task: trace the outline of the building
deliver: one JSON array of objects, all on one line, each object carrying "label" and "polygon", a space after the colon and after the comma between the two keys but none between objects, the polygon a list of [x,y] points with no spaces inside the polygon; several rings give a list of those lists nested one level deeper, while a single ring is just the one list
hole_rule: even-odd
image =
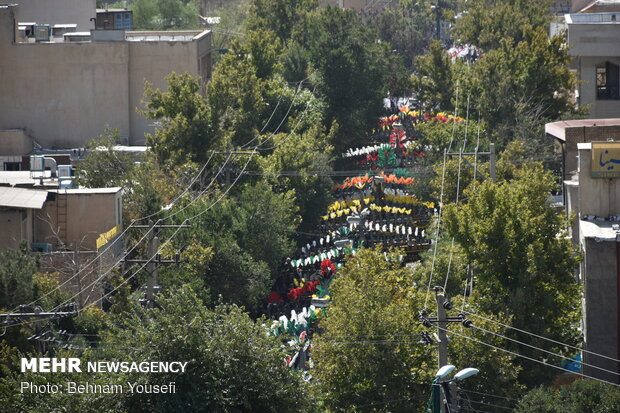
[{"label": "building", "polygon": [[142,145],[145,141],[144,133],[153,133],[155,125],[140,113],[146,80],[156,87],[166,89],[165,77],[171,72],[186,73],[201,77],[205,82],[211,77],[211,31],[182,31],[146,32],[115,30],[92,30],[88,32],[65,33],[62,39],[53,39],[53,33],[48,40],[31,37],[21,38],[19,31],[19,7],[14,5],[0,5],[0,81],[0,129],[23,129],[39,145],[46,148],[78,148],[102,133],[106,125],[118,128],[129,144]]},{"label": "building", "polygon": [[115,228],[122,228],[122,199],[121,188],[100,188],[78,189],[66,184],[72,180],[69,165],[58,165],[52,157],[33,156],[39,160],[40,167],[32,171],[10,171],[0,172],[0,242],[0,248],[15,248],[24,240],[36,250],[47,252],[66,249],[75,244],[80,244],[82,250],[97,250],[99,236]]},{"label": "building", "polygon": [[620,382],[616,374],[606,372],[600,369],[619,372],[619,363],[610,359],[620,359],[620,180],[620,119],[588,120],[555,122],[546,126],[546,132],[560,142],[564,151],[565,205],[567,213],[576,217],[571,229],[572,240],[584,255],[577,276],[584,289],[582,329],[584,338],[583,362],[597,367],[583,366],[583,372],[587,375],[616,383]]},{"label": "building", "polygon": [[358,11],[362,11],[367,13],[372,12],[379,11],[391,6],[398,4],[398,0],[322,0],[321,3],[346,9],[354,9]]},{"label": "building", "polygon": [[133,28],[133,11],[125,9],[96,9],[96,16],[95,29],[100,30],[126,30],[131,31]]},{"label": "building", "polygon": [[573,69],[577,71],[580,81],[576,93],[577,101],[580,107],[589,107],[589,118],[611,118],[620,117],[620,40],[620,12],[611,12],[607,13],[592,13],[566,14],[564,24],[567,35],[567,41],[570,46],[569,53],[573,58],[571,65]]},{"label": "building", "polygon": [[52,26],[58,24],[76,24],[76,31],[89,31],[94,28],[94,24],[92,20],[95,18],[96,0],[13,0],[13,3],[18,3],[20,12],[20,22],[35,22],[39,24],[46,24]]}]

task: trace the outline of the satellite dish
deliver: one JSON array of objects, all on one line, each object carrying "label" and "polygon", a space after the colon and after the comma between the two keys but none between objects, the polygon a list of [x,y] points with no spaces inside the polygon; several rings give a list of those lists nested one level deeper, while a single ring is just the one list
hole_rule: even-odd
[{"label": "satellite dish", "polygon": [[436,379],[442,380],[443,379],[447,376],[455,369],[455,365],[445,365],[438,370],[436,374]]},{"label": "satellite dish", "polygon": [[458,381],[463,380],[478,373],[479,371],[478,369],[474,368],[465,368],[457,373],[454,377],[454,380]]}]

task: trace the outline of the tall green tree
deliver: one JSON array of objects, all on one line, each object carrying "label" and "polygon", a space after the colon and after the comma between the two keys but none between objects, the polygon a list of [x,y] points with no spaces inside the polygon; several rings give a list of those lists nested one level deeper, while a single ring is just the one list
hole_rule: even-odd
[{"label": "tall green tree", "polygon": [[481,48],[486,52],[500,47],[502,39],[509,39],[511,45],[515,45],[526,38],[523,28],[528,25],[537,28],[547,29],[552,17],[550,0],[470,0],[463,3],[463,9],[455,23],[451,36],[460,44],[470,44]]},{"label": "tall green tree", "polygon": [[317,93],[327,103],[326,116],[327,124],[336,121],[340,127],[334,146],[338,152],[356,144],[361,144],[360,139],[366,131],[370,130],[383,110],[382,101],[390,88],[389,80],[392,72],[405,72],[400,57],[393,55],[388,44],[377,42],[377,33],[361,24],[353,10],[344,11],[334,7],[326,7],[312,14],[303,33],[297,31],[295,39],[306,48],[310,65],[313,69]]},{"label": "tall green tree", "polygon": [[[413,272],[398,261],[399,251],[391,251],[385,256],[381,248],[362,250],[340,270],[330,289],[331,302],[327,317],[320,320],[321,336],[315,336],[312,355],[316,367],[313,374],[317,379],[315,390],[330,411],[343,412],[401,412],[420,411],[429,396],[429,387],[437,370],[436,345],[427,346],[420,342],[420,333],[427,330],[416,317],[425,306],[426,291],[423,270]],[[463,337],[470,334],[461,330],[461,335],[450,335],[449,356],[451,363],[461,367],[476,367],[481,370],[477,378],[467,381],[468,389],[514,395],[520,389],[515,379],[518,371],[512,363],[513,356],[499,352],[491,352],[485,347]],[[479,325],[495,332],[503,331],[490,323],[483,322]],[[494,345],[503,346],[503,341],[493,337],[487,341]]]},{"label": "tall green tree", "polygon": [[301,25],[307,14],[318,7],[318,0],[254,0],[252,7],[251,14],[248,24],[250,28],[267,28],[274,31],[279,40],[283,43],[289,40],[295,27]]},{"label": "tall green tree", "polygon": [[156,130],[154,135],[147,135],[147,142],[161,165],[170,168],[188,161],[203,162],[207,157],[207,151],[212,148],[218,143],[217,124],[209,107],[201,92],[201,86],[199,80],[187,74],[177,74],[173,72],[167,77],[168,87],[166,91],[155,89],[147,83],[145,92],[146,108],[144,114],[149,118],[161,122],[161,127]]},{"label": "tall green tree", "polygon": [[11,310],[18,305],[29,303],[33,298],[34,292],[33,275],[38,267],[37,255],[29,251],[29,245],[25,242],[21,242],[17,250],[11,249],[4,249],[0,250],[0,308],[4,309]]},{"label": "tall green tree", "polygon": [[[562,215],[554,211],[548,202],[549,194],[554,186],[554,180],[550,173],[544,171],[540,163],[532,163],[529,167],[515,170],[513,179],[496,183],[487,180],[477,185],[475,190],[467,190],[468,203],[448,206],[445,211],[445,222],[448,232],[462,247],[468,261],[473,266],[476,282],[474,293],[475,300],[483,311],[497,315],[502,314],[510,316],[514,327],[573,345],[578,345],[579,302],[580,288],[573,275],[578,263],[578,256],[566,234],[568,222]],[[532,386],[548,380],[554,373],[550,368],[520,359],[519,364],[524,367],[521,376],[522,383]],[[546,342],[521,333],[512,332],[510,337],[533,346],[550,348]],[[533,349],[511,343],[512,350],[540,360],[543,355]],[[561,345],[550,349],[560,353],[564,351]],[[558,364],[563,360],[557,359]]]},{"label": "tall green tree", "polygon": [[514,139],[516,132],[528,132],[520,125],[532,119],[539,124],[545,123],[545,119],[556,119],[564,114],[575,112],[570,95],[576,84],[575,76],[569,69],[569,55],[564,39],[558,36],[549,39],[546,28],[526,26],[523,30],[523,40],[517,43],[507,38],[500,41],[500,46],[484,55],[469,74],[463,72],[463,76],[471,76],[471,89],[462,92],[469,94],[480,110],[481,115],[495,135],[497,139],[507,141]]},{"label": "tall green tree", "polygon": [[592,380],[584,379],[575,381],[572,385],[563,387],[559,389],[547,387],[542,387],[531,391],[519,402],[514,411],[517,413],[525,413],[535,411],[541,413],[568,413],[615,412],[620,411],[620,391],[617,386]]},{"label": "tall green tree", "polygon": [[159,30],[182,29],[192,29],[200,27],[198,2],[195,0],[133,0],[130,7],[133,12],[134,24],[134,28],[138,30]]}]

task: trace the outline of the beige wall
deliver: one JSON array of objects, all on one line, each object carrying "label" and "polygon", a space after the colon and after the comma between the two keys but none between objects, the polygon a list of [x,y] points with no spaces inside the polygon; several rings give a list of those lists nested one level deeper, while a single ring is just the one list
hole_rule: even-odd
[{"label": "beige wall", "polygon": [[20,156],[31,152],[33,148],[33,142],[31,137],[22,129],[10,129],[8,130],[0,130],[0,156]]},{"label": "beige wall", "polygon": [[[68,247],[76,241],[81,242],[84,237],[81,250],[96,250],[96,241],[100,234],[106,232],[121,223],[121,215],[122,205],[117,201],[121,198],[120,187],[116,193],[76,193],[71,190],[57,194],[55,202],[48,199],[41,211],[37,211],[34,229],[34,242],[44,242],[51,243],[56,250],[59,244],[52,229],[63,225],[63,209],[66,205],[66,228],[61,228],[60,232],[62,240]],[[59,197],[66,197],[66,203],[63,199]],[[50,226],[46,221],[52,222]]]},{"label": "beige wall", "polygon": [[32,210],[22,209],[0,209],[0,235],[0,249],[5,248],[11,248],[16,249],[19,245],[20,241],[25,240],[32,243]]},{"label": "beige wall", "polygon": [[170,72],[187,73],[196,76],[201,73],[200,63],[202,56],[211,54],[211,38],[209,33],[191,41],[156,41],[13,44],[13,8],[0,8],[0,129],[27,128],[38,143],[47,148],[70,148],[83,146],[91,139],[102,133],[106,125],[118,128],[122,136],[130,136],[130,144],[144,144],[144,132],[154,131],[152,123],[136,112],[143,95],[144,78],[160,87],[165,87],[164,77]]},{"label": "beige wall", "polygon": [[596,178],[591,178],[591,149],[585,149],[579,148],[579,210],[582,217],[585,215],[594,215],[604,217],[620,214],[620,179]]},{"label": "beige wall", "polygon": [[132,144],[139,145],[144,145],[144,134],[154,132],[153,120],[146,119],[143,115],[139,114],[135,108],[143,108],[142,101],[144,93],[144,85],[146,79],[157,88],[165,89],[167,85],[165,79],[170,72],[187,73],[194,75],[199,75],[199,64],[198,49],[195,43],[191,42],[129,42],[129,48],[129,99],[128,103],[130,108],[129,121],[131,128],[128,135],[132,137]]},{"label": "beige wall", "polygon": [[19,22],[35,22],[39,24],[77,24],[77,31],[88,31],[94,28],[94,23],[89,20],[96,17],[96,0],[14,0],[13,3],[19,4]]}]

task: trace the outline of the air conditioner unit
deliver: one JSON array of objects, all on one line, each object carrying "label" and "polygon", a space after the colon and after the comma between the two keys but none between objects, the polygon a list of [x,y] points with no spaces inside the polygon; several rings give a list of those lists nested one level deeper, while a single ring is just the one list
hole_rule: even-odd
[{"label": "air conditioner unit", "polygon": [[37,252],[46,253],[52,252],[52,244],[48,243],[31,243],[31,248],[33,252]]},{"label": "air conditioner unit", "polygon": [[58,178],[62,179],[63,178],[71,178],[73,174],[73,166],[71,165],[59,165],[58,168]]},{"label": "air conditioner unit", "polygon": [[46,42],[50,41],[51,35],[51,26],[49,25],[35,25],[34,28],[34,33],[36,42]]},{"label": "air conditioner unit", "polygon": [[30,170],[36,172],[41,172],[45,170],[44,156],[42,155],[31,155],[30,158]]}]

